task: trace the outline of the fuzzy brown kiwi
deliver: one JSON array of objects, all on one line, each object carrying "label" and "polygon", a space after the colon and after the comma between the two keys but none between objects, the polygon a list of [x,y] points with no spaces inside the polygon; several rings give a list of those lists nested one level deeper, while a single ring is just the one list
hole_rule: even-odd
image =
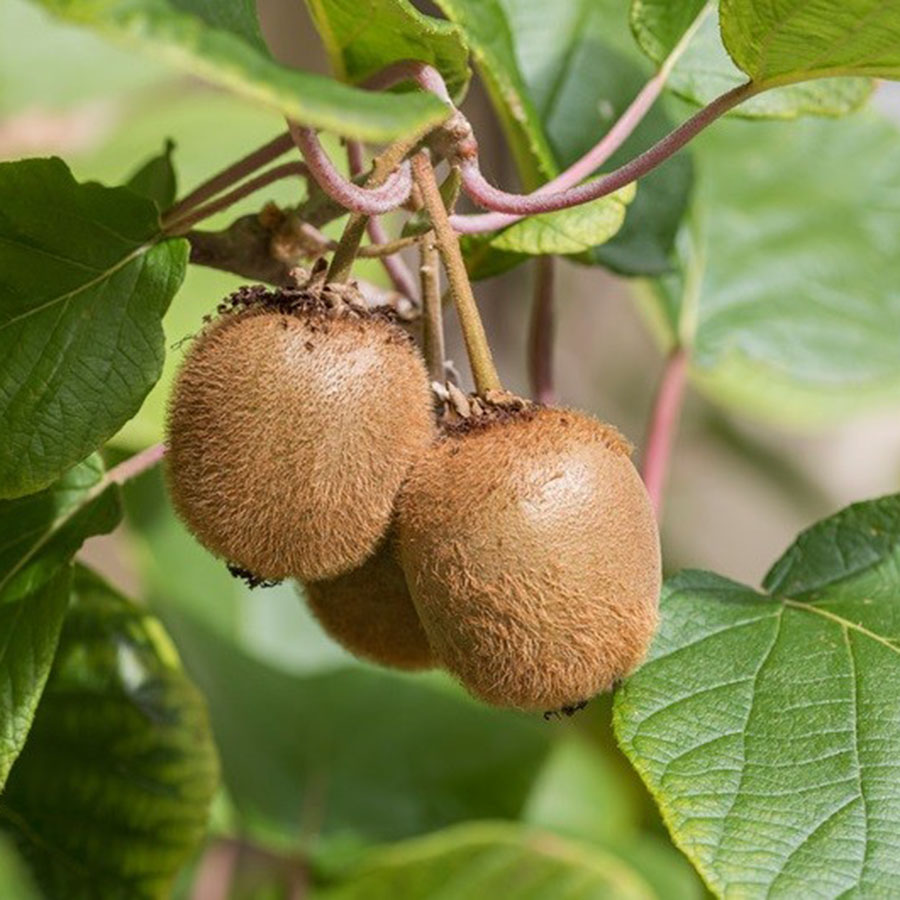
[{"label": "fuzzy brown kiwi", "polygon": [[658,531],[649,498],[629,458],[629,445],[615,429],[576,411],[528,406],[518,411],[500,411],[451,430],[414,466],[398,498],[398,551],[411,593],[435,656],[476,696],[491,704],[533,710],[572,708],[612,685],[641,661],[655,628],[661,576]]},{"label": "fuzzy brown kiwi", "polygon": [[395,557],[393,545],[388,540],[360,567],[333,579],[305,583],[304,592],[309,606],[323,628],[332,638],[355,656],[386,666],[411,671],[431,668],[434,664],[431,649],[408,590],[404,575]]},{"label": "fuzzy brown kiwi", "polygon": [[363,563],[389,528],[396,493],[412,462],[433,439],[435,425],[430,388],[422,360],[407,335],[385,315],[367,311],[346,288],[339,294],[327,288],[273,291],[249,287],[231,297],[193,343],[177,377],[168,412],[168,481],[175,508],[200,541],[215,554],[263,579],[293,576],[308,580],[332,577]]}]

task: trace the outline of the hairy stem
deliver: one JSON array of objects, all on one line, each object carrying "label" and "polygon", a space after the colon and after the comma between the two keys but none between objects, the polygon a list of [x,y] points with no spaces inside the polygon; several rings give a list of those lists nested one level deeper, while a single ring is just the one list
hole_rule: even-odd
[{"label": "hairy stem", "polygon": [[225,209],[249,195],[279,180],[293,176],[304,177],[308,175],[308,168],[301,162],[291,162],[276,166],[239,185],[232,190],[203,205],[196,207],[182,217],[170,220],[163,230],[164,234],[171,236],[186,234],[197,223]]},{"label": "hairy stem", "polygon": [[688,351],[679,345],[670,354],[665,365],[651,415],[642,468],[642,473],[646,488],[658,518],[661,517],[666,476],[685,392],[688,362]]},{"label": "hairy stem", "polygon": [[289,133],[283,133],[226,168],[200,185],[177,202],[163,214],[163,225],[165,226],[181,217],[187,212],[272,161],[283,155],[295,146]]},{"label": "hairy stem", "polygon": [[555,403],[553,380],[553,346],[555,333],[554,310],[554,274],[555,262],[553,256],[539,256],[535,262],[535,276],[533,302],[528,341],[528,368],[533,400],[548,405]]},{"label": "hairy stem", "polygon": [[[327,275],[327,282],[342,282],[348,279],[362,239],[367,227],[368,216],[361,213],[351,213],[330,265]],[[398,141],[373,160],[373,169],[366,183],[367,189],[383,184],[404,160],[417,141]]]},{"label": "hairy stem", "polygon": [[439,253],[436,245],[434,232],[431,231],[419,238],[420,256],[419,271],[420,275],[423,315],[423,352],[431,381],[442,384],[446,381],[445,366],[445,350],[440,282]]},{"label": "hairy stem", "polygon": [[451,226],[427,151],[421,151],[413,157],[412,165],[414,178],[420,190],[424,206],[431,220],[438,248],[446,273],[459,318],[477,392],[482,395],[502,388],[467,274],[458,239]]},{"label": "hairy stem", "polygon": [[476,203],[493,211],[522,216],[544,213],[577,206],[608,195],[647,174],[673,155],[715,120],[757,92],[759,87],[749,82],[732,89],[720,96],[646,151],[612,172],[598,179],[567,190],[523,195],[507,193],[494,187],[485,180],[479,169],[477,155],[472,154],[462,157],[459,162],[463,188]]}]

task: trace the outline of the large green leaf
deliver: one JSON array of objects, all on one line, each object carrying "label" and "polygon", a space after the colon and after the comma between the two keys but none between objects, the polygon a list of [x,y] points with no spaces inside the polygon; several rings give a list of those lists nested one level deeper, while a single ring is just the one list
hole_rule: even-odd
[{"label": "large green leaf", "polygon": [[250,658],[240,649],[169,605],[164,608],[165,619],[200,687],[208,698],[226,783],[247,825],[292,845],[305,838],[309,815],[315,815],[320,839],[391,840],[474,817],[516,817],[521,810],[532,779],[548,748],[550,736],[544,724],[520,715],[499,713],[479,706],[445,687],[436,687],[421,677],[396,675],[357,666],[295,677]]},{"label": "large green leaf", "polygon": [[790,125],[723,122],[699,139],[696,150],[704,171],[695,251],[685,266],[693,272],[686,285],[673,278],[658,284],[655,296],[667,310],[671,329],[685,307],[696,310],[697,327],[692,376],[716,400],[754,414],[795,424],[826,422],[900,398],[900,360],[895,339],[900,330],[900,164],[897,129],[871,114],[848,120],[803,120]]},{"label": "large green leaf", "polygon": [[856,74],[895,79],[900,78],[900,7],[889,0],[819,0],[815,4],[791,2],[760,3],[753,0],[721,0],[722,36],[730,54],[740,67],[757,82],[776,83],[840,74]]},{"label": "large green leaf", "polygon": [[573,208],[528,217],[510,226],[491,240],[491,245],[499,250],[530,255],[571,254],[583,253],[611,239],[621,228],[626,216],[627,207],[636,195],[633,184],[613,194]]},{"label": "large green leaf", "polygon": [[60,631],[69,600],[70,570],[66,566],[25,596],[13,601],[0,599],[0,791],[5,783],[10,770],[23,748],[52,664]]},{"label": "large green leaf", "polygon": [[204,833],[209,804],[217,782],[217,763],[202,699],[182,671],[177,654],[158,621],[120,596],[92,573],[78,569],[57,656],[26,746],[13,768],[0,803],[0,821],[12,833],[50,897],[81,898],[160,898],[168,896],[172,880]]},{"label": "large green leaf", "polygon": [[72,469],[48,490],[16,500],[0,501],[0,790],[23,745],[52,662],[69,595],[69,573],[67,562],[89,535],[111,531],[120,517],[115,486],[104,487],[102,466],[95,456]]},{"label": "large green leaf", "polygon": [[501,897],[511,900],[553,900],[566,896],[585,900],[619,900],[661,897],[641,872],[608,850],[572,841],[539,830],[511,824],[484,822],[463,825],[377,851],[368,861],[346,874],[344,883],[323,893],[323,900],[429,900],[439,895],[442,900]]},{"label": "large green leaf", "polygon": [[91,27],[112,40],[136,48],[236,93],[255,103],[266,105],[312,126],[363,139],[388,140],[424,130],[446,117],[447,109],[437,98],[421,93],[401,97],[384,93],[363,91],[322,76],[293,69],[276,62],[263,45],[250,0],[222,3],[211,0],[34,0],[63,19]]},{"label": "large green leaf", "polygon": [[305,0],[308,6],[337,73],[343,78],[354,83],[361,82],[390,63],[400,60],[411,59],[430,63],[442,73],[452,98],[462,99],[469,79],[468,52],[461,30],[449,22],[420,13],[409,0],[370,0],[363,6],[356,0]]},{"label": "large green leaf", "polygon": [[896,840],[900,816],[900,495],[852,506],[806,531],[766,576],[764,594],[711,573],[684,572],[668,582],[662,596],[662,625],[644,665],[629,679],[616,697],[615,718],[620,743],[658,800],[671,833],[718,895],[747,897],[844,896],[891,896],[900,878],[900,855]]},{"label": "large green leaf", "polygon": [[[747,81],[747,76],[734,64],[723,44],[720,35],[718,4],[713,0],[632,0],[631,19],[635,37],[648,56],[661,65],[691,30],[687,44],[679,47],[680,56],[667,81],[667,87],[690,101],[703,105],[730,89]],[[793,118],[801,114],[840,115],[856,109],[871,93],[871,82],[864,78],[832,78],[768,90],[733,109],[732,115],[766,118]]]},{"label": "large green leaf", "polygon": [[155,204],[129,190],[77,183],[61,159],[39,159],[0,164],[0,352],[5,360],[0,382],[0,416],[5,424],[0,439],[0,498],[39,490],[114,434],[136,411],[159,376],[165,352],[161,320],[184,275],[188,249],[186,240],[158,241],[158,216]]}]

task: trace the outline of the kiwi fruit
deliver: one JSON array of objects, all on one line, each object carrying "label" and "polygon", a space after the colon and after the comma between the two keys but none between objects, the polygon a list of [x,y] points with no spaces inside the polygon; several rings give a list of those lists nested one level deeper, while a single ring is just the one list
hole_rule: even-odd
[{"label": "kiwi fruit", "polygon": [[261,287],[243,289],[229,298],[193,342],[176,379],[168,411],[167,478],[175,509],[204,546],[230,563],[264,580],[295,576],[307,581],[329,578],[351,570],[371,555],[388,529],[397,492],[412,462],[432,442],[435,428],[430,387],[423,362],[409,337],[381,310],[370,311],[351,286],[308,286],[271,291]]},{"label": "kiwi fruit", "polygon": [[304,592],[309,606],[326,633],[352,654],[366,660],[386,666],[409,671],[431,668],[434,664],[430,646],[409,593],[403,573],[397,561],[390,541],[386,541],[375,553],[358,568],[332,579],[305,583]]},{"label": "kiwi fruit", "polygon": [[614,428],[575,411],[527,405],[513,410],[499,408],[451,427],[413,467],[398,497],[398,554],[414,602],[435,656],[473,695],[491,704],[531,710],[576,710],[585,700],[607,689],[639,663],[655,630],[661,575],[658,529],[648,496],[629,456],[630,446]]}]

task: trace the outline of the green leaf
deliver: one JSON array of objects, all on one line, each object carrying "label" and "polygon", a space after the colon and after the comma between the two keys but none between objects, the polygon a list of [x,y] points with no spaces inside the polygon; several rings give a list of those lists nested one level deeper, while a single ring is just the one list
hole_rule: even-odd
[{"label": "green leaf", "polygon": [[[729,57],[720,36],[718,3],[701,0],[632,0],[631,21],[637,42],[653,61],[660,66],[685,38],[688,42],[679,48],[680,55],[667,81],[667,87],[687,100],[703,105],[748,79]],[[867,99],[872,89],[871,81],[863,78],[833,78],[812,83],[800,84],[769,90],[742,103],[730,115],[755,118],[794,118],[800,115],[841,115],[855,110]]]},{"label": "green leaf", "polygon": [[501,896],[510,900],[555,900],[560,897],[636,899],[646,900],[658,896],[649,882],[636,870],[608,850],[568,840],[536,829],[496,822],[477,822],[459,826],[377,851],[364,863],[347,874],[344,883],[323,893],[323,900],[428,900],[439,895],[447,900]]},{"label": "green leaf", "polygon": [[685,265],[691,272],[685,285],[678,278],[658,282],[654,297],[675,322],[681,313],[697,320],[692,373],[695,383],[718,402],[762,417],[795,425],[828,422],[900,399],[900,364],[895,337],[900,331],[900,230],[898,224],[900,169],[897,129],[872,115],[860,115],[851,120],[803,120],[786,127],[767,123],[722,122],[696,142],[704,178],[699,204],[698,247]]},{"label": "green leaf", "polygon": [[571,254],[582,253],[611,239],[621,227],[625,219],[627,206],[635,196],[635,185],[632,184],[613,194],[576,207],[528,217],[512,225],[497,235],[491,242],[492,246],[501,250],[532,255]]},{"label": "green leaf", "polygon": [[155,898],[168,896],[173,879],[204,834],[209,805],[217,783],[217,763],[203,700],[185,676],[171,642],[156,619],[128,602],[93,574],[82,569],[76,573],[71,606],[60,639],[57,656],[24,751],[15,764],[0,803],[0,821],[12,833],[48,895],[69,898]]},{"label": "green leaf", "polygon": [[842,74],[855,74],[900,80],[900,9],[895,3],[882,0],[821,0],[814,4],[782,3],[759,3],[752,0],[721,0],[722,38],[733,59],[756,82],[775,83]]},{"label": "green leaf", "polygon": [[672,836],[717,894],[753,898],[807,895],[812,887],[820,896],[890,896],[900,877],[900,859],[895,838],[900,824],[900,565],[900,494],[850,507],[804,532],[769,573],[762,593],[708,572],[683,572],[666,584],[661,602],[662,623],[645,664],[627,681],[615,700],[615,723],[620,743],[659,802]]},{"label": "green leaf", "polygon": [[637,833],[641,811],[639,804],[617,765],[600,749],[576,734],[558,742],[534,784],[523,818],[527,822],[571,837],[605,843],[632,836]]},{"label": "green leaf", "polygon": [[158,241],[158,213],[153,203],[125,188],[107,188],[91,183],[78,185],[61,159],[39,159],[0,164],[0,352],[5,360],[0,382],[0,415],[5,423],[0,443],[0,497],[15,496],[39,490],[114,434],[136,412],[160,373],[165,350],[161,320],[184,275],[189,245],[183,240]]},{"label": "green leaf", "polygon": [[0,843],[0,896],[14,900],[42,900],[39,895],[22,861],[9,841],[2,839]]},{"label": "green leaf", "polygon": [[533,777],[547,752],[550,737],[544,724],[521,715],[485,709],[462,697],[452,688],[419,676],[397,675],[356,665],[296,677],[266,666],[171,605],[162,607],[165,619],[209,703],[226,783],[246,826],[265,838],[295,846],[305,835],[306,809],[317,809],[319,840],[392,840],[475,817],[516,817],[522,808]]},{"label": "green leaf", "polygon": [[112,531],[120,517],[116,486],[104,487],[102,466],[96,455],[71,470],[47,490],[15,500],[0,501],[0,790],[24,742],[53,659],[59,632],[68,603],[70,574],[67,563],[88,536]]},{"label": "green leaf", "polygon": [[517,64],[515,42],[506,14],[500,0],[436,0],[436,4],[450,20],[462,28],[484,83],[508,140],[525,188],[534,189],[557,172],[556,164],[538,115]]},{"label": "green leaf", "polygon": [[66,566],[30,593],[15,600],[0,597],[0,712],[0,791],[5,783],[10,770],[23,748],[52,664],[64,616],[68,605],[71,570]]},{"label": "green leaf", "polygon": [[305,0],[330,56],[334,69],[340,77],[352,83],[362,82],[392,62],[410,59],[429,63],[441,72],[452,98],[462,100],[469,79],[468,50],[461,29],[445,20],[422,14],[407,0],[370,0],[362,10],[357,0]]},{"label": "green leaf", "polygon": [[236,92],[254,103],[265,105],[309,125],[368,140],[389,140],[426,130],[446,117],[447,107],[437,99],[423,93],[400,96],[357,89],[322,76],[293,69],[275,62],[262,43],[249,0],[225,4],[210,0],[34,0],[61,18],[94,28],[109,39],[136,48],[210,82]]},{"label": "green leaf", "polygon": [[175,146],[174,141],[166,140],[162,154],[150,159],[132,174],[125,184],[127,188],[153,201],[159,211],[164,211],[174,203],[177,193],[177,178],[172,161],[172,156]]}]

